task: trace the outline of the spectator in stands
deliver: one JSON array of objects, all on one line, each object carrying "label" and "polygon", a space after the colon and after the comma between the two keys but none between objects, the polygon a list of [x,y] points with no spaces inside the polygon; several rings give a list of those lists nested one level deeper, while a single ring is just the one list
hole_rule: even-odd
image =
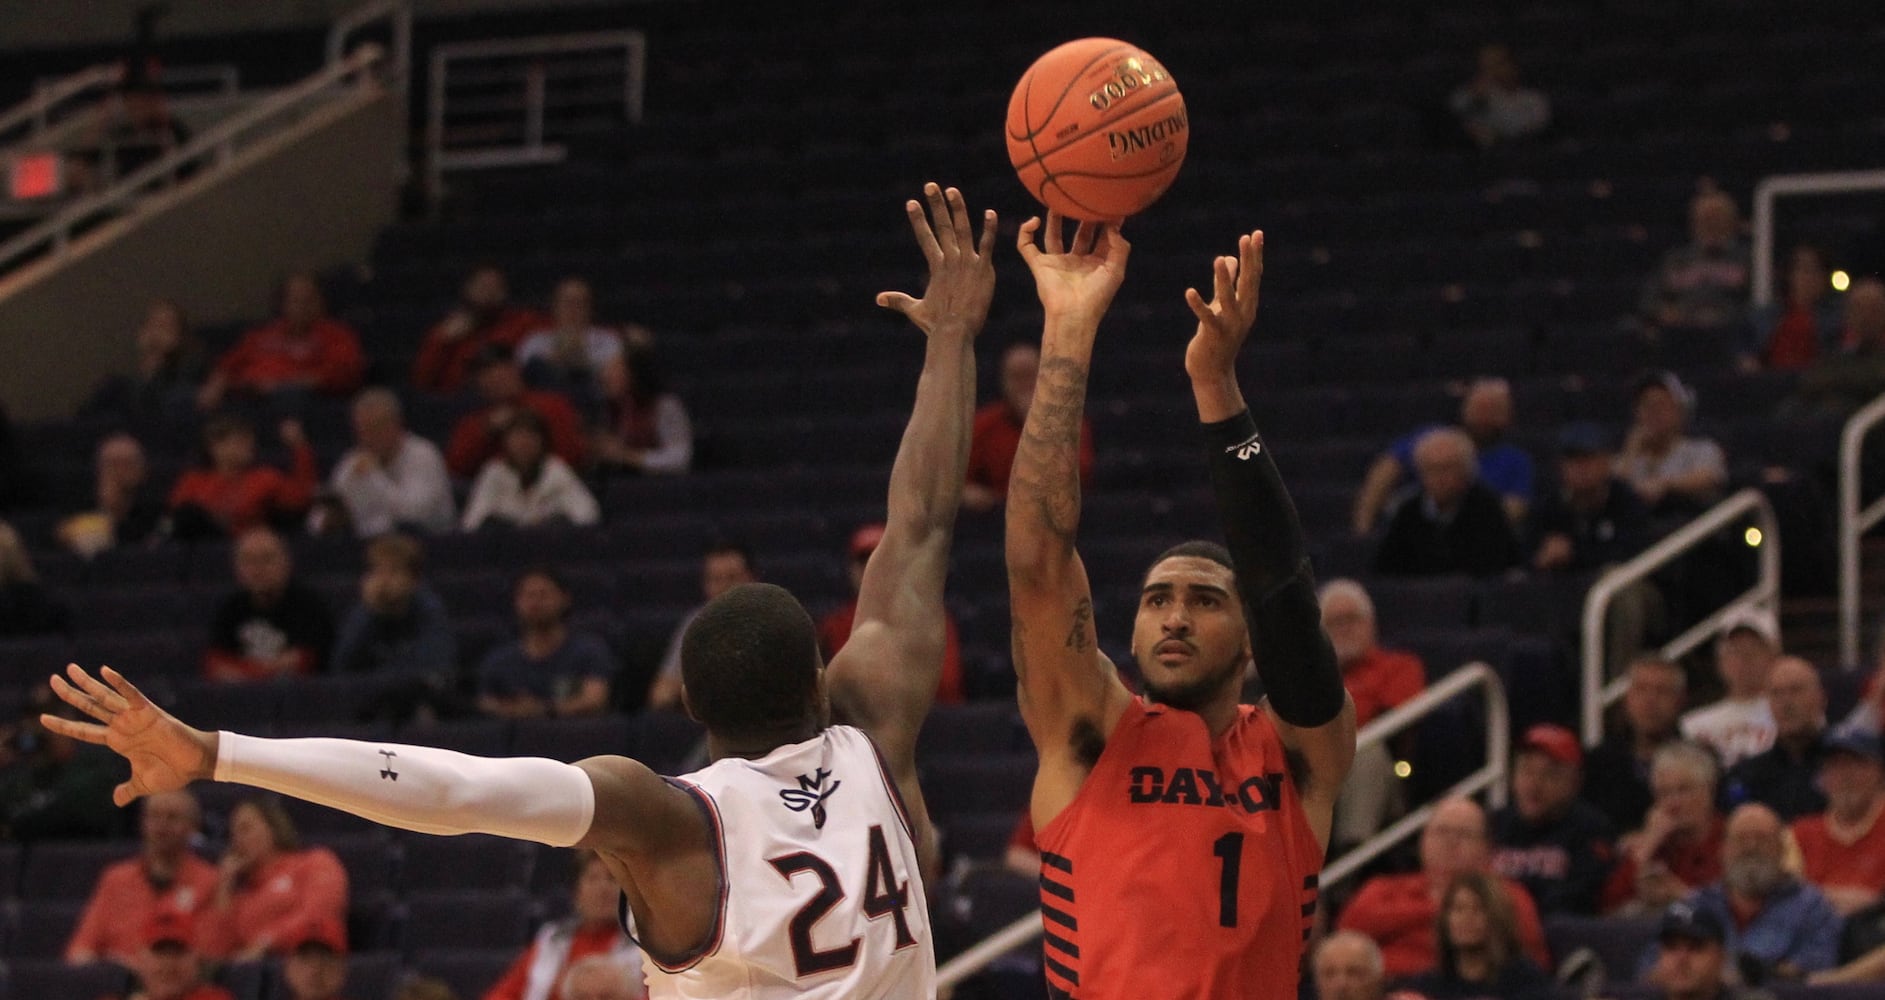
[{"label": "spectator in stands", "polygon": [[[1752,803],[1739,806],[1727,820],[1723,849],[1721,879],[1698,890],[1686,900],[1695,910],[1711,914],[1726,931],[1726,949],[1735,956],[1744,975],[1757,983],[1775,979],[1795,979],[1835,967],[1841,919],[1825,896],[1814,886],[1799,880],[1783,866],[1785,827],[1780,818],[1764,805]],[[1654,952],[1645,958],[1645,969],[1655,963]]]},{"label": "spectator in stands", "polygon": [[600,521],[600,507],[589,489],[565,461],[548,450],[548,434],[542,420],[528,408],[516,411],[503,435],[500,454],[488,460],[471,487],[462,521],[463,530],[475,531],[490,521],[523,528],[555,524],[592,525]]},{"label": "spectator in stands", "polygon": [[1674,373],[1660,370],[1647,373],[1635,383],[1634,418],[1616,468],[1653,514],[1685,517],[1702,512],[1719,499],[1728,480],[1724,450],[1713,440],[1686,434],[1696,405],[1693,393]]},{"label": "spectator in stands", "polygon": [[137,439],[123,432],[106,436],[98,445],[95,462],[95,509],[63,519],[56,530],[61,543],[77,554],[90,558],[108,549],[129,547],[149,542],[156,536],[164,515],[164,505],[149,478],[145,454]]},{"label": "spectator in stands", "polygon": [[[1004,503],[1009,483],[1009,477],[1027,414],[1032,403],[1040,364],[1039,348],[1031,343],[1016,343],[1003,352],[1000,365],[1000,398],[981,407],[975,414],[972,427],[970,455],[962,505],[965,510],[981,512],[992,510]],[[1082,416],[1079,462],[1082,489],[1090,489],[1096,462],[1091,423]]]},{"label": "spectator in stands", "polygon": [[1729,770],[1727,783],[1730,802],[1754,801],[1769,806],[1786,822],[1825,810],[1828,800],[1816,784],[1823,756],[1822,738],[1826,727],[1826,695],[1816,669],[1800,657],[1780,656],[1771,667],[1766,696],[1775,726],[1775,738],[1771,748],[1740,761]]},{"label": "spectator in stands", "polygon": [[690,470],[693,457],[693,431],[686,407],[677,395],[667,389],[651,336],[644,331],[631,330],[621,357],[604,365],[600,373],[604,423],[593,432],[590,445],[599,467],[651,475],[683,474]]},{"label": "spectator in stands", "polygon": [[198,409],[214,410],[231,391],[266,397],[286,393],[311,393],[331,397],[348,395],[360,386],[367,366],[358,333],[349,325],[327,315],[324,295],[312,274],[294,274],[284,281],[278,294],[279,312],[277,319],[249,331],[217,363],[213,372],[197,394]]},{"label": "spectator in stands", "polygon": [[70,609],[63,601],[42,585],[24,542],[11,524],[0,522],[0,637],[39,635],[65,631],[70,621]]},{"label": "spectator in stands", "polygon": [[1509,569],[1520,561],[1517,539],[1498,498],[1480,479],[1474,445],[1466,432],[1443,427],[1424,434],[1414,450],[1419,489],[1407,491],[1394,510],[1375,555],[1374,569],[1382,574],[1407,576],[1464,573],[1485,576]]},{"label": "spectator in stands", "polygon": [[1720,701],[1685,713],[1681,721],[1682,738],[1700,743],[1712,750],[1727,768],[1772,747],[1777,729],[1767,697],[1773,667],[1780,655],[1777,622],[1772,612],[1749,609],[1727,620],[1715,644],[1716,669],[1726,691]]},{"label": "spectator in stands", "polygon": [[1885,392],[1885,283],[1874,277],[1855,282],[1846,296],[1842,350],[1825,357],[1802,374],[1794,407],[1844,417]]},{"label": "spectator in stands", "polygon": [[220,882],[209,909],[205,940],[213,943],[212,953],[226,954],[237,960],[254,960],[266,954],[285,954],[297,945],[310,926],[324,921],[344,927],[349,895],[348,875],[337,857],[327,847],[303,847],[292,821],[277,799],[257,796],[238,803],[229,814],[229,848],[220,863]]},{"label": "spectator in stands", "polygon": [[450,530],[456,522],[450,479],[443,456],[435,444],[406,430],[400,398],[388,389],[377,387],[364,390],[353,401],[351,417],[356,445],[335,465],[330,489],[345,503],[353,529],[362,537],[372,537],[397,529],[430,533]]},{"label": "spectator in stands", "polygon": [[135,334],[136,361],[132,373],[105,377],[79,411],[83,416],[108,417],[135,427],[154,420],[179,418],[189,414],[197,391],[207,372],[207,361],[200,344],[189,332],[187,315],[175,300],[157,299],[150,304]]},{"label": "spectator in stands", "polygon": [[[1354,580],[1336,579],[1326,582],[1318,591],[1322,621],[1342,671],[1344,683],[1354,702],[1358,729],[1423,691],[1425,685],[1425,668],[1419,657],[1407,651],[1384,649],[1379,645],[1375,609],[1368,591]],[[1393,757],[1404,756],[1411,748],[1409,740],[1397,736],[1393,748],[1379,743],[1358,750],[1351,774],[1358,776],[1344,784],[1336,810],[1333,843],[1356,844],[1375,834],[1401,807],[1399,782],[1393,775]]]},{"label": "spectator in stands", "polygon": [[291,931],[286,941],[287,947],[281,966],[281,978],[288,991],[283,1000],[341,1000],[341,992],[346,983],[348,969],[346,931],[342,923],[329,917],[318,917],[300,929]]},{"label": "spectator in stands", "polygon": [[130,995],[129,1000],[235,1000],[232,993],[204,981],[201,949],[196,945],[202,933],[192,915],[160,909],[147,923],[144,935],[144,948],[133,964],[140,988]]},{"label": "spectator in stands", "polygon": [[1715,801],[1720,774],[1716,759],[1707,749],[1692,743],[1677,741],[1662,746],[1653,755],[1651,773],[1652,804],[1638,828],[1618,841],[1618,861],[1604,889],[1604,909],[1609,913],[1653,914],[1721,876],[1723,826]]},{"label": "spectator in stands", "polygon": [[1527,138],[1542,132],[1550,123],[1551,112],[1549,101],[1541,91],[1521,85],[1520,70],[1510,46],[1495,43],[1482,46],[1478,52],[1478,70],[1475,76],[1452,93],[1448,105],[1466,138],[1479,147],[1486,148]]},{"label": "spectator in stands", "polygon": [[[1454,798],[1440,802],[1421,835],[1419,845],[1421,871],[1399,875],[1378,875],[1366,881],[1341,914],[1339,928],[1367,934],[1381,945],[1387,977],[1399,979],[1435,968],[1439,958],[1435,929],[1446,889],[1459,874],[1486,871],[1489,863],[1486,817],[1482,809],[1470,799]],[[1541,966],[1549,962],[1536,906],[1523,886],[1509,880],[1500,880],[1511,902],[1524,952]]]},{"label": "spectator in stands", "polygon": [[1830,271],[1823,250],[1807,243],[1792,250],[1780,300],[1754,310],[1750,322],[1750,337],[1737,363],[1743,371],[1795,371],[1807,368],[1820,358],[1833,356],[1839,349],[1839,334],[1843,324],[1841,300],[1830,292]]},{"label": "spectator in stands", "polygon": [[[1478,378],[1469,385],[1461,401],[1458,427],[1472,439],[1482,481],[1499,496],[1510,521],[1515,525],[1523,522],[1533,497],[1535,472],[1532,458],[1522,447],[1505,440],[1513,421],[1513,398],[1509,382],[1502,378]],[[1353,532],[1359,537],[1370,535],[1400,485],[1416,475],[1415,446],[1425,435],[1443,425],[1428,425],[1397,440],[1373,461],[1358,492],[1352,517]]]},{"label": "spectator in stands", "polygon": [[1746,992],[1728,982],[1729,967],[1724,925],[1713,913],[1699,909],[1686,902],[1679,902],[1667,907],[1660,925],[1655,959],[1644,980],[1661,989],[1666,1000],[1768,1000],[1771,994]]},{"label": "spectator in stands", "polygon": [[604,955],[595,955],[573,963],[562,980],[561,993],[563,1000],[640,1000],[645,996],[637,969]]},{"label": "spectator in stands", "polygon": [[[823,656],[828,663],[849,640],[857,610],[857,596],[868,561],[884,536],[884,524],[872,523],[857,527],[848,543],[847,571],[853,594],[847,602],[824,615],[818,623],[819,642]],[[942,671],[935,702],[942,704],[961,704],[965,698],[958,628],[953,615],[944,610],[945,642]]]},{"label": "spectator in stands", "polygon": [[1791,829],[1801,857],[1801,875],[1820,888],[1842,917],[1879,902],[1885,892],[1885,825],[1878,821],[1885,808],[1885,762],[1878,735],[1854,728],[1829,733],[1820,760],[1818,779],[1828,805],[1823,814],[1803,816],[1793,821]]},{"label": "spectator in stands", "polygon": [[421,390],[443,393],[455,392],[463,386],[470,371],[472,359],[489,343],[513,349],[532,331],[544,326],[545,316],[510,303],[508,281],[502,268],[488,264],[477,267],[467,276],[461,288],[459,301],[450,312],[424,335],[412,375],[414,385]]},{"label": "spectator in stands", "polygon": [[533,332],[519,344],[516,356],[527,381],[536,386],[568,393],[574,398],[591,404],[600,396],[599,374],[606,366],[622,358],[623,342],[619,333],[595,324],[593,292],[587,281],[572,276],[561,281],[552,294],[550,325]]},{"label": "spectator in stands", "polygon": [[[580,850],[570,916],[541,925],[531,942],[482,1000],[575,1000],[567,989],[557,990],[567,973],[589,958],[601,957],[631,972],[640,983],[640,951],[624,932],[616,916],[619,890],[607,867],[595,852]],[[632,998],[642,996],[638,987]]]},{"label": "spectator in stands", "polygon": [[340,628],[331,663],[335,673],[384,675],[405,674],[429,679],[449,687],[457,671],[456,643],[449,617],[441,599],[422,579],[423,547],[413,537],[392,532],[372,539],[365,547],[366,568],[360,580],[360,601],[348,613]]},{"label": "spectator in stands", "polygon": [[[1651,539],[1648,513],[1632,489],[1613,474],[1610,438],[1598,425],[1578,421],[1559,430],[1558,489],[1542,498],[1530,521],[1534,538],[1532,566],[1541,572],[1591,574],[1634,557]],[[1605,657],[1610,669],[1630,661],[1644,645],[1650,632],[1660,627],[1666,610],[1662,596],[1653,582],[1643,578],[1616,592],[1605,622]]]},{"label": "spectator in stands", "polygon": [[1310,963],[1317,1000],[1382,1000],[1385,988],[1383,956],[1378,945],[1363,933],[1344,930],[1329,935],[1316,946]]},{"label": "spectator in stands", "polygon": [[40,718],[41,711],[72,720],[81,716],[69,713],[43,684],[33,690],[27,710],[11,725],[0,727],[0,839],[20,841],[103,838],[121,833],[123,814],[111,804],[112,789],[125,777],[120,766],[97,748],[45,729]]},{"label": "spectator in stands", "polygon": [[210,643],[204,658],[205,675],[215,681],[242,681],[309,675],[325,668],[334,637],[334,621],[324,598],[294,578],[292,558],[284,539],[266,528],[253,528],[238,537],[234,551],[234,572],[238,587],[221,600],[212,622]]},{"label": "spectator in stands", "polygon": [[[743,583],[756,582],[759,578],[751,552],[742,543],[723,541],[714,544],[703,556],[701,580],[702,603],[713,600],[733,587]],[[647,707],[657,710],[673,710],[681,706],[680,648],[683,636],[701,606],[697,606],[684,615],[673,630],[655,679],[651,684],[647,699]]]},{"label": "spectator in stands", "polygon": [[478,708],[486,714],[506,718],[529,718],[592,715],[606,711],[611,680],[617,671],[612,655],[601,638],[566,624],[573,601],[568,586],[548,567],[529,568],[517,578],[513,600],[521,637],[487,653],[478,669]]},{"label": "spectator in stands", "polygon": [[1513,760],[1510,802],[1491,816],[1491,871],[1525,886],[1543,915],[1595,915],[1599,908],[1601,893],[1614,861],[1613,830],[1605,815],[1578,797],[1582,783],[1583,751],[1575,734],[1561,726],[1542,722],[1527,729],[1519,741]]},{"label": "spectator in stands", "polygon": [[131,965],[143,948],[143,930],[159,909],[189,914],[208,903],[218,886],[218,869],[193,851],[193,842],[200,834],[200,805],[187,789],[148,796],[143,800],[139,822],[141,846],[138,856],[114,863],[102,871],[65,951],[65,962],[76,965],[105,960]]},{"label": "spectator in stands", "polygon": [[517,413],[526,410],[537,414],[547,431],[550,450],[573,468],[584,468],[585,450],[581,419],[565,398],[559,394],[528,389],[509,348],[494,343],[485,345],[474,357],[469,368],[484,406],[460,418],[454,427],[446,451],[447,466],[455,476],[470,477],[501,450],[503,435]]},{"label": "spectator in stands", "polygon": [[1454,876],[1443,893],[1435,930],[1438,941],[1438,961],[1433,969],[1411,979],[1407,986],[1427,1000],[1476,1000],[1492,996],[1505,1000],[1545,1000],[1556,995],[1551,989],[1551,981],[1540,965],[1523,954],[1513,907],[1499,877],[1484,872],[1466,871]]},{"label": "spectator in stands", "polygon": [[1741,222],[1735,201],[1723,191],[1709,189],[1697,194],[1689,204],[1690,243],[1667,251],[1643,289],[1638,307],[1650,331],[1724,331],[1745,321],[1750,279],[1750,254],[1741,236]]},{"label": "spectator in stands", "polygon": [[278,435],[291,452],[291,472],[257,463],[255,432],[246,419],[228,414],[210,418],[204,426],[205,465],[184,472],[170,493],[168,504],[174,532],[181,539],[195,539],[215,535],[235,535],[270,522],[282,527],[298,518],[308,507],[319,482],[316,460],[298,421],[283,421]]},{"label": "spectator in stands", "polygon": [[1679,720],[1686,698],[1686,674],[1679,664],[1651,653],[1636,658],[1628,667],[1627,684],[1622,701],[1623,726],[1610,729],[1601,745],[1590,751],[1587,764],[1584,797],[1603,812],[1614,830],[1634,829],[1642,822],[1653,802],[1650,785],[1651,765],[1656,750],[1679,739]]}]

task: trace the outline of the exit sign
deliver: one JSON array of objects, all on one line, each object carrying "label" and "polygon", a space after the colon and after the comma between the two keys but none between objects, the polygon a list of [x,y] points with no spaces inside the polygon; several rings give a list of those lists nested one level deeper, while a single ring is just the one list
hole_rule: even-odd
[{"label": "exit sign", "polygon": [[52,197],[63,193],[63,172],[61,157],[55,152],[34,152],[19,155],[10,162],[8,174],[8,193],[13,200],[34,200]]}]

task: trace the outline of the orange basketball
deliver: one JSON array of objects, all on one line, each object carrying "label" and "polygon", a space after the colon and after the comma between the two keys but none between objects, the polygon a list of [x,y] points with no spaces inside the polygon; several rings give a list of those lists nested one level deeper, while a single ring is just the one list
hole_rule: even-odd
[{"label": "orange basketball", "polygon": [[1011,160],[1025,188],[1046,206],[1076,220],[1116,222],[1144,210],[1167,190],[1185,159],[1189,124],[1183,99],[1169,73],[1153,56],[1128,43],[1108,38],[1087,38],[1063,44],[1040,57],[1023,75],[1013,93],[1007,113],[1006,138]]}]

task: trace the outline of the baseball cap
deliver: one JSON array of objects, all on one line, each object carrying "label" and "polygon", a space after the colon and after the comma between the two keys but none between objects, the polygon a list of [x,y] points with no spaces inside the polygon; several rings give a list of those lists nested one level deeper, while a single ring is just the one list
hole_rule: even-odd
[{"label": "baseball cap", "polygon": [[1711,912],[1698,908],[1687,902],[1676,902],[1665,911],[1660,926],[1658,940],[1665,942],[1675,938],[1690,941],[1720,943],[1725,940],[1725,930],[1720,920]]},{"label": "baseball cap", "polygon": [[283,942],[290,953],[298,953],[308,949],[321,948],[337,955],[346,955],[347,949],[345,929],[338,920],[332,917],[317,917],[290,934]]},{"label": "baseball cap", "polygon": [[152,913],[145,926],[145,943],[152,949],[165,948],[185,950],[193,950],[194,920],[189,913],[165,907]]},{"label": "baseball cap", "polygon": [[1566,425],[1560,429],[1557,439],[1557,447],[1561,455],[1574,457],[1601,454],[1611,450],[1607,434],[1598,424],[1587,421],[1578,421]]},{"label": "baseball cap", "polygon": [[1773,612],[1752,607],[1744,607],[1722,621],[1720,636],[1725,638],[1744,631],[1751,632],[1773,645],[1779,645],[1779,631],[1777,618]]},{"label": "baseball cap", "polygon": [[1881,745],[1880,737],[1861,728],[1843,726],[1828,733],[1824,739],[1824,750],[1827,754],[1846,753],[1876,762],[1885,763],[1885,749]]},{"label": "baseball cap", "polygon": [[881,542],[886,530],[883,523],[869,523],[856,528],[849,541],[848,548],[852,559],[860,559],[869,556]]},{"label": "baseball cap", "polygon": [[1583,755],[1580,743],[1575,734],[1563,726],[1541,722],[1530,727],[1525,731],[1518,744],[1518,752],[1536,751],[1556,761],[1578,767],[1583,764]]}]

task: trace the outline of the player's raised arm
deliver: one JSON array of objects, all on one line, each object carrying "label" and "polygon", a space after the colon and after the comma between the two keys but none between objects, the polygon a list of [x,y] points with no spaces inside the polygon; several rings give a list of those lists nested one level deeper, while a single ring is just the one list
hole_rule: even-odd
[{"label": "player's raised arm", "polygon": [[1255,231],[1239,238],[1238,255],[1213,260],[1214,296],[1208,304],[1196,289],[1187,289],[1186,300],[1200,322],[1184,359],[1210,452],[1210,470],[1252,640],[1256,667],[1286,746],[1302,755],[1308,771],[1305,799],[1314,826],[1326,848],[1330,811],[1354,757],[1355,720],[1328,637],[1322,628],[1312,572],[1297,512],[1244,400],[1235,371],[1236,356],[1255,322],[1263,259],[1263,234]]},{"label": "player's raised arm", "polygon": [[[1079,730],[1086,723],[1100,739],[1131,698],[1110,663],[1096,645],[1090,585],[1074,544],[1081,504],[1079,454],[1089,368],[1097,329],[1124,277],[1130,247],[1116,227],[1080,223],[1069,247],[1063,247],[1063,219],[1050,211],[1040,247],[1034,244],[1041,220],[1032,218],[1019,229],[1019,248],[1033,275],[1045,314],[1038,379],[1015,458],[1006,507],[1006,555],[1013,615],[1012,645],[1022,713],[1042,758],[1042,774],[1049,775],[1073,753],[1074,742],[1092,742]],[[1037,823],[1049,818],[1070,800],[1077,783],[1035,803]]]},{"label": "player's raised arm", "polygon": [[929,269],[928,283],[920,300],[899,292],[880,293],[877,304],[904,314],[925,334],[927,345],[912,412],[891,471],[885,532],[863,572],[852,635],[827,668],[827,682],[835,708],[874,737],[912,808],[920,808],[914,754],[916,736],[938,686],[947,635],[943,597],[952,535],[965,479],[975,396],[974,339],[984,326],[996,282],[992,259],[997,218],[992,210],[983,214],[979,239],[960,191],[931,184],[924,189],[927,206],[913,199],[906,204],[909,221]]},{"label": "player's raised arm", "polygon": [[42,715],[46,728],[81,741],[109,747],[130,762],[132,777],[114,790],[113,800],[121,807],[144,795],[179,789],[198,779],[246,784],[343,810],[381,824],[428,834],[483,833],[559,846],[582,846],[655,855],[706,841],[706,825],[690,797],[627,758],[598,758],[576,766],[539,758],[482,758],[434,748],[336,739],[266,739],[192,729],[149,701],[134,685],[107,666],[98,678],[71,664],[66,677],[52,676],[53,692],[95,721],[87,723]]}]

